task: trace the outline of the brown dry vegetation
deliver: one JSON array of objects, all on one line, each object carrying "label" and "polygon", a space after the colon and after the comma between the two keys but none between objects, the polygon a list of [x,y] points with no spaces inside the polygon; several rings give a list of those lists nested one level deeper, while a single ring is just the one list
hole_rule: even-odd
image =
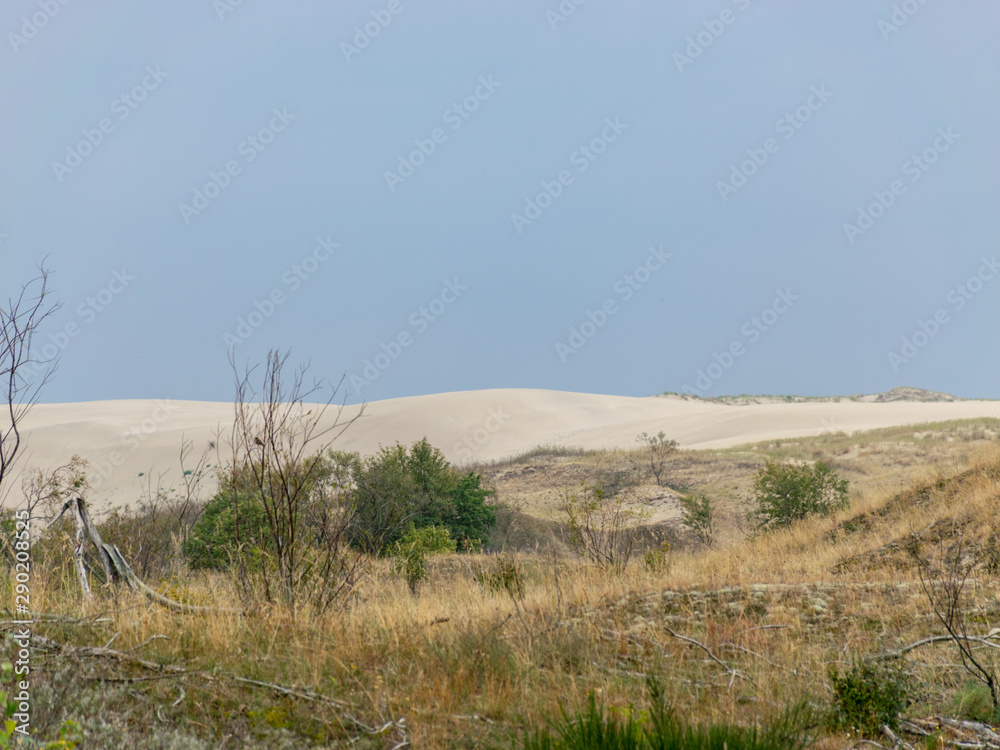
[{"label": "brown dry vegetation", "polygon": [[[1000,622],[1000,538],[996,533],[1000,501],[1000,451],[997,420],[978,420],[775,442],[716,452],[680,453],[674,459],[680,483],[710,496],[720,508],[722,545],[702,550],[679,529],[668,569],[654,573],[634,562],[620,578],[602,573],[568,554],[560,542],[554,509],[559,495],[628,465],[637,457],[623,452],[536,456],[481,469],[492,480],[500,500],[518,508],[506,516],[509,540],[522,569],[524,598],[481,588],[468,571],[497,565],[496,556],[445,556],[432,559],[430,577],[415,597],[385,561],[377,561],[348,608],[318,618],[259,605],[250,611],[179,615],[129,594],[106,591],[99,604],[85,606],[69,565],[32,569],[32,609],[84,620],[37,623],[34,632],[67,647],[60,654],[41,647],[33,653],[35,731],[51,736],[64,718],[74,718],[88,729],[88,747],[180,748],[327,747],[513,747],[522,732],[582,706],[591,692],[613,707],[645,706],[644,675],[660,675],[668,699],[686,717],[748,724],[766,719],[806,696],[820,707],[830,704],[827,665],[900,647],[941,630],[921,590],[907,545],[916,535],[930,549],[963,533],[976,562],[967,608],[972,626],[984,634]],[[766,460],[826,460],[852,482],[852,503],[841,512],[752,539],[741,532],[751,476]],[[920,686],[905,714],[914,717],[948,714],[969,681],[950,643],[913,650],[906,659]],[[241,603],[229,578],[182,572],[160,586],[174,598],[239,610]],[[673,491],[646,483],[640,489],[641,502],[659,502],[666,513]],[[820,747],[848,747],[858,739],[824,730]],[[2,601],[13,601],[9,582],[0,583]],[[673,634],[703,643],[707,651]]]}]

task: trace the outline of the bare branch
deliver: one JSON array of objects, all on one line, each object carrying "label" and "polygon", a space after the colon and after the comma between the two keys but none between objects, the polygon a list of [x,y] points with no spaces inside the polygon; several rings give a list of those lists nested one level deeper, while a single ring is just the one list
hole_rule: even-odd
[{"label": "bare branch", "polygon": [[22,423],[29,410],[37,403],[41,389],[51,380],[57,366],[57,356],[47,358],[36,351],[34,344],[35,337],[43,323],[60,309],[60,303],[50,301],[49,277],[51,273],[42,263],[36,277],[21,287],[19,295],[0,307],[0,404],[4,413],[0,419],[0,502],[4,499],[18,457],[23,449]]}]

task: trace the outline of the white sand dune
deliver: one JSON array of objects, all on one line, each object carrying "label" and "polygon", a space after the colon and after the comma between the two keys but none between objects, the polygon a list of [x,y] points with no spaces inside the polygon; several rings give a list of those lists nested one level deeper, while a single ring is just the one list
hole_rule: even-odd
[{"label": "white sand dune", "polygon": [[[407,444],[425,436],[456,464],[507,457],[544,444],[593,448],[634,448],[637,434],[663,432],[686,448],[716,448],[763,440],[820,434],[825,431],[856,431],[897,425],[988,416],[1000,418],[1000,401],[985,401],[864,403],[851,401],[725,405],[671,397],[625,397],[525,389],[495,389],[393,399],[367,404],[362,417],[333,445],[337,448],[368,453],[396,442]],[[91,462],[92,502],[127,503],[138,498],[140,483],[167,471],[165,482],[176,484],[179,473],[178,453],[183,439],[193,440],[195,457],[221,432],[224,443],[233,414],[232,404],[183,401],[128,400],[63,404],[40,404],[32,410],[26,423],[29,443],[25,465],[49,470],[67,462],[75,453]],[[359,407],[346,407],[342,419],[356,414]],[[225,453],[211,456],[210,463],[225,462]],[[7,501],[18,501],[19,493],[15,490]]]}]

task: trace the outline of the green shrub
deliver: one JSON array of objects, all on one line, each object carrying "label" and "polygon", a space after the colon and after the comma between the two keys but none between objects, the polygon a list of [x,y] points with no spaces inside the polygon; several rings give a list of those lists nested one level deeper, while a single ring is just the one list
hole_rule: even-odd
[{"label": "green shrub", "polygon": [[833,688],[833,711],[830,722],[833,727],[852,729],[870,735],[879,733],[881,726],[887,724],[892,731],[899,728],[899,713],[908,703],[907,696],[910,685],[909,675],[905,672],[902,660],[898,660],[896,664],[854,658],[850,670],[841,675],[835,665],[830,665],[828,672]]},{"label": "green shrub", "polygon": [[245,558],[252,567],[260,567],[264,554],[272,545],[267,517],[262,502],[253,493],[224,486],[205,506],[202,515],[192,528],[189,537],[183,545],[183,553],[192,569],[228,570],[236,556],[237,544],[242,547]]},{"label": "green shrub", "polygon": [[427,578],[426,556],[433,554],[455,553],[456,543],[447,528],[433,526],[418,528],[411,525],[393,548],[393,570],[404,577],[412,593],[416,594],[420,582]]},{"label": "green shrub", "polygon": [[848,481],[839,478],[832,468],[820,461],[813,465],[781,465],[770,462],[755,475],[752,493],[755,506],[749,517],[759,531],[778,527],[786,527],[796,521],[815,514],[826,515],[848,503]]},{"label": "green shrub", "polygon": [[666,572],[670,566],[670,553],[671,545],[667,542],[663,541],[658,546],[647,549],[643,554],[643,563],[646,569],[651,573],[658,574]]},{"label": "green shrub", "polygon": [[453,469],[440,451],[423,439],[415,443],[408,449],[399,444],[382,448],[378,454],[363,458],[358,453],[331,453],[335,470],[345,487],[349,487],[355,512],[351,528],[352,543],[370,554],[384,554],[400,541],[408,526],[419,528],[433,526],[446,527],[462,549],[483,543],[496,523],[496,511],[485,503],[492,491],[482,487],[480,475],[472,472],[463,474]]},{"label": "green shrub", "polygon": [[400,550],[411,549],[416,549],[426,555],[456,553],[456,541],[452,537],[449,529],[442,526],[430,526],[417,528],[411,525],[397,544],[395,550],[396,555]]},{"label": "green shrub", "polygon": [[708,724],[689,724],[664,704],[658,686],[651,682],[650,691],[653,702],[650,711],[637,713],[631,708],[624,711],[604,710],[591,693],[586,710],[572,718],[564,713],[553,728],[543,728],[525,737],[524,750],[796,750],[807,747],[811,741],[810,731],[815,723],[812,713],[804,703],[789,708],[775,721],[762,729],[722,723]]},{"label": "green shrub", "polygon": [[707,496],[703,494],[696,497],[679,497],[678,501],[682,510],[682,521],[698,538],[706,546],[711,547],[714,541],[715,530],[714,519],[714,509],[711,502]]}]

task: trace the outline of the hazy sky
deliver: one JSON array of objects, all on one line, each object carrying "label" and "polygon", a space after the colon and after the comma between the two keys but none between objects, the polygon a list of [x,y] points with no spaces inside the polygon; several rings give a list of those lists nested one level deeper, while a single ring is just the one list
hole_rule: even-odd
[{"label": "hazy sky", "polygon": [[1000,6],[991,1],[824,2],[581,0],[298,2],[163,0],[126,4],[55,0],[5,0],[0,18],[0,295],[13,295],[46,255],[63,308],[38,343],[63,359],[43,402],[146,397],[227,401],[233,395],[227,348],[242,362],[260,360],[271,347],[289,348],[319,376],[340,379],[350,402],[458,390],[522,386],[635,396],[662,392],[846,394],[913,385],[973,397],[1000,398],[997,324],[1000,319]]}]

